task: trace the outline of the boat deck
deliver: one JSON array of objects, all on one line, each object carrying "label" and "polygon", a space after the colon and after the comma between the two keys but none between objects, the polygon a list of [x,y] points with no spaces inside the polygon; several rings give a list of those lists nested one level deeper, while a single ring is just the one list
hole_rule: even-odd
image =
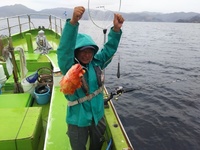
[{"label": "boat deck", "polygon": [[[39,143],[38,150],[54,150],[58,148],[61,150],[69,150],[70,146],[68,136],[66,135],[67,129],[67,125],[65,121],[66,113],[67,101],[64,96],[60,91],[59,85],[59,81],[62,75],[56,73],[60,71],[57,63],[57,58],[55,49],[59,43],[59,36],[57,39],[57,34],[50,30],[46,30],[44,35],[47,35],[47,39],[54,49],[50,53],[46,55],[36,54],[31,53],[28,49],[27,42],[25,37],[27,32],[13,36],[13,46],[16,47],[21,46],[26,52],[25,54],[27,62],[27,68],[30,74],[35,71],[42,67],[47,67],[53,69],[53,77],[54,83],[52,87],[51,98],[50,103],[43,105],[38,105],[33,97],[30,102],[22,102],[24,107],[37,108],[41,108],[41,116],[43,128]],[[113,150],[117,150],[128,149],[129,146],[126,137],[123,132],[123,128],[114,107],[110,101],[109,103],[109,107],[105,109],[105,115],[107,123],[107,128],[105,136],[107,141],[104,144],[102,150],[106,149],[112,136],[112,144]],[[0,97],[0,100],[3,99],[3,95],[11,96],[11,91],[12,93],[15,86],[15,82],[14,84],[13,76],[10,76],[5,85],[3,89],[3,93]],[[32,45],[34,50],[36,48],[35,39],[39,30],[36,29],[31,32]],[[16,59],[18,67],[20,68],[19,61],[20,60],[18,52],[15,52]],[[25,99],[29,99],[27,95]],[[3,64],[5,68],[5,63],[3,63]],[[6,73],[7,77],[8,75],[7,71]],[[21,99],[16,97],[14,98]]]}]

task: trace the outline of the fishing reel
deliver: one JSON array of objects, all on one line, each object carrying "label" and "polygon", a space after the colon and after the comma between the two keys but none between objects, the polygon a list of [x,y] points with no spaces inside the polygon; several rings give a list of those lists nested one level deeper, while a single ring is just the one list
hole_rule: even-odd
[{"label": "fishing reel", "polygon": [[124,92],[124,88],[121,86],[117,86],[119,87],[116,87],[114,91],[110,93],[110,94],[104,101],[104,105],[107,106],[108,105],[108,101],[109,101],[114,98],[116,100],[118,100],[118,97],[122,95],[121,94]]},{"label": "fishing reel", "polygon": [[104,105],[109,105],[107,104],[108,102],[109,101],[114,98],[116,100],[118,100],[118,97],[122,95],[122,93],[132,92],[138,90],[142,89],[142,87],[132,88],[125,88],[121,86],[117,86],[119,87],[116,87],[114,91],[110,93],[110,94],[107,99],[104,100]]},{"label": "fishing reel", "polygon": [[124,92],[124,88],[121,86],[117,86],[119,87],[115,88],[115,90],[113,94],[113,95],[117,95],[115,96],[115,100],[118,100],[118,97],[122,95],[121,94]]}]

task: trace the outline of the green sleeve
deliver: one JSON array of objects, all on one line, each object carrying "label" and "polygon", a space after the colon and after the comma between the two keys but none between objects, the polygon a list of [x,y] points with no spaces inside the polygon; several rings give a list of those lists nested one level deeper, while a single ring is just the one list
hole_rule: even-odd
[{"label": "green sleeve", "polygon": [[120,40],[122,33],[121,29],[120,32],[114,32],[111,27],[111,29],[108,35],[108,39],[107,41],[104,45],[103,49],[99,51],[98,52],[94,57],[96,61],[97,64],[101,66],[101,69],[103,69],[111,62],[112,58],[117,50]]},{"label": "green sleeve", "polygon": [[79,23],[78,23],[75,25],[70,24],[70,19],[67,20],[62,33],[59,45],[57,51],[58,64],[61,71],[64,76],[66,73],[74,63],[74,52],[76,41],[76,39],[78,31]]}]

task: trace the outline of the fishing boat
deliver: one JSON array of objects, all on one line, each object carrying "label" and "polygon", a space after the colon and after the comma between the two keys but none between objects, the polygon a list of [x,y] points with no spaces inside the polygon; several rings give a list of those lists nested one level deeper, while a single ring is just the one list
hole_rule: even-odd
[{"label": "fishing boat", "polygon": [[[54,15],[40,14],[28,14],[2,18],[0,20],[0,31],[1,35],[0,40],[0,89],[0,134],[0,149],[5,150],[42,150],[54,150],[59,148],[59,150],[71,150],[68,136],[66,135],[67,127],[65,121],[67,102],[63,94],[60,90],[59,82],[63,76],[61,73],[57,63],[57,58],[56,49],[57,49],[65,20]],[[133,148],[115,109],[112,100],[106,102],[105,107],[106,128],[105,139],[102,150],[132,150]],[[45,50],[39,49],[37,38],[41,32],[48,42]],[[110,95],[104,87],[105,99],[109,100]]]}]

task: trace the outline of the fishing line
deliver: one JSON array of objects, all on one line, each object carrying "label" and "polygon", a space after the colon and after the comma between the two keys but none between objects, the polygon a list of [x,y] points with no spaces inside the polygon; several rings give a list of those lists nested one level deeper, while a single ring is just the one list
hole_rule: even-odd
[{"label": "fishing line", "polygon": [[157,84],[153,84],[149,85],[136,88],[128,88],[123,91],[125,92],[129,92],[137,90],[146,89],[155,87],[159,86],[163,86],[163,85],[175,83],[183,81],[187,81],[188,79],[189,78],[184,78],[182,79],[178,79],[174,80],[161,83]]},{"label": "fishing line", "polygon": [[112,26],[113,22],[114,13],[119,12],[120,12],[121,6],[121,0],[100,0],[102,1],[96,0],[88,0],[88,14],[89,18],[94,25],[98,28],[102,30],[103,32],[104,38],[103,43],[104,45],[106,41],[106,37],[107,29]]},{"label": "fishing line", "polygon": [[[104,0],[98,1],[92,0],[88,0],[88,14],[90,19],[95,26],[100,29],[103,30],[104,40],[103,44],[107,43],[106,42],[106,35],[108,27],[112,25],[113,24],[113,20],[114,14],[115,12],[119,12],[121,8],[121,0],[119,0],[119,4],[117,4],[117,0]],[[111,138],[106,149],[107,150],[109,150],[112,144],[112,140]],[[120,77],[120,73],[119,68],[120,70],[120,65],[118,61],[118,71],[117,76]],[[108,6],[113,6],[111,5],[115,4],[115,8],[114,9]],[[104,74],[104,80],[105,78],[105,69],[103,70]],[[119,60],[120,62],[120,57]]]},{"label": "fishing line", "polygon": [[103,30],[108,28],[108,27],[112,25],[113,17],[114,13],[119,12],[120,12],[121,6],[121,0],[104,0],[98,1],[92,0],[88,0],[88,14],[89,18],[95,26]]}]

